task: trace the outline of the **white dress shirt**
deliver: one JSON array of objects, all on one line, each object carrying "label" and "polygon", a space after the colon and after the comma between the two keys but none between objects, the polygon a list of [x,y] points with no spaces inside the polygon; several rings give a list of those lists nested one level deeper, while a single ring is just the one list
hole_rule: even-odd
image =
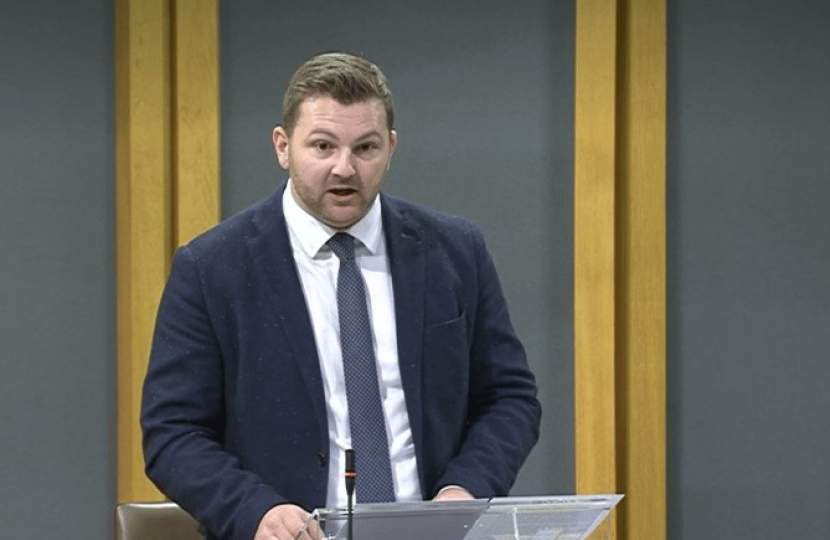
[{"label": "white dress shirt", "polygon": [[[344,451],[352,447],[339,333],[336,290],[339,260],[326,243],[337,231],[320,222],[301,208],[294,199],[290,180],[281,199],[293,252],[310,316],[319,358],[327,406],[329,445],[327,507],[345,508],[347,501],[344,478],[345,463]],[[366,216],[346,231],[355,238],[355,258],[364,280],[378,368],[378,379],[389,441],[395,495],[398,501],[422,500],[414,446],[398,362],[396,325],[393,288],[381,217],[381,204],[378,196]],[[359,471],[355,492],[360,490]]]}]

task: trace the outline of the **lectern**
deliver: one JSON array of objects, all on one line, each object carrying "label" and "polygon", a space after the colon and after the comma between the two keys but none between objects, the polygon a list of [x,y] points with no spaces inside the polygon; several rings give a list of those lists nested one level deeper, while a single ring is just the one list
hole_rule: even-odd
[{"label": "lectern", "polygon": [[593,539],[611,540],[611,529],[606,520],[623,495],[591,495],[585,496],[524,497],[496,498],[488,500],[427,502],[356,505],[350,517],[348,509],[317,509],[311,515],[297,539],[328,540],[568,540]]}]

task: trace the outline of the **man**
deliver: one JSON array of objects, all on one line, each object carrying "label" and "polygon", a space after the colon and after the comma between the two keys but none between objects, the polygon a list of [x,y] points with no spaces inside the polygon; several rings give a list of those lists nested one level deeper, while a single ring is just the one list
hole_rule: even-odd
[{"label": "man", "polygon": [[476,226],[379,193],[397,143],[392,98],[383,75],[374,64],[353,55],[334,53],[314,57],[300,67],[290,82],[283,101],[283,123],[274,130],[273,141],[280,166],[288,170],[289,180],[270,197],[217,226],[178,251],[161,301],[143,398],[142,419],[147,474],[165,494],[197,518],[208,538],[293,539],[313,507],[345,506],[344,451],[354,445],[357,451],[357,501],[476,499],[506,494],[538,436],[540,413],[534,378],[512,327],[493,263]]}]

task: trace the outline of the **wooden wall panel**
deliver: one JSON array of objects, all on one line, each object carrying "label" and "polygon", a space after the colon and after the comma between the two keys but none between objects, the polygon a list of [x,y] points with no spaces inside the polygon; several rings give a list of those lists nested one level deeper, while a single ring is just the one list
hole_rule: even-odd
[{"label": "wooden wall panel", "polygon": [[146,369],[159,298],[168,274],[173,249],[179,242],[218,221],[218,77],[216,1],[192,2],[156,0],[116,0],[116,193],[117,219],[118,445],[117,492],[119,501],[156,500],[163,498],[144,474],[139,423],[140,394]]},{"label": "wooden wall panel", "polygon": [[174,198],[174,246],[182,245],[199,233],[218,222],[220,215],[219,188],[219,155],[218,6],[215,1],[193,0],[175,0],[173,17],[174,69],[173,85],[173,123],[175,191]]},{"label": "wooden wall panel", "polygon": [[575,336],[576,484],[578,493],[616,492],[626,495],[617,512],[613,535],[623,539],[664,540],[666,535],[665,334],[665,259],[666,255],[665,176],[665,69],[666,41],[665,0],[581,0],[577,3],[575,145],[575,269]]},{"label": "wooden wall panel", "polygon": [[144,478],[138,419],[141,386],[145,372],[152,326],[160,293],[167,273],[171,241],[170,212],[169,59],[169,30],[166,1],[116,2],[116,147],[118,349],[118,500],[155,499],[160,495]]},{"label": "wooden wall panel", "polygon": [[621,136],[618,145],[618,184],[621,188],[618,199],[618,341],[621,407],[625,426],[619,433],[624,449],[621,487],[628,499],[623,515],[627,539],[664,540],[666,533],[666,277],[666,191],[665,187],[666,87],[666,21],[665,0],[631,1],[620,17],[625,43],[620,61],[622,80],[620,85],[618,115]]},{"label": "wooden wall panel", "polygon": [[616,106],[617,6],[615,1],[585,0],[577,4],[575,87],[575,117],[574,242],[575,400],[576,488],[578,493],[612,493],[616,491],[615,360],[615,220]]}]

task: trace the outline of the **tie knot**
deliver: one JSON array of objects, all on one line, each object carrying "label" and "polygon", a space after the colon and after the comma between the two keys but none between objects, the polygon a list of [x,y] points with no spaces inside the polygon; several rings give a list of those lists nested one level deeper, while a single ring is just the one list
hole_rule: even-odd
[{"label": "tie knot", "polygon": [[340,260],[354,260],[355,256],[354,251],[354,238],[350,235],[346,233],[337,233],[329,239],[327,243]]}]

